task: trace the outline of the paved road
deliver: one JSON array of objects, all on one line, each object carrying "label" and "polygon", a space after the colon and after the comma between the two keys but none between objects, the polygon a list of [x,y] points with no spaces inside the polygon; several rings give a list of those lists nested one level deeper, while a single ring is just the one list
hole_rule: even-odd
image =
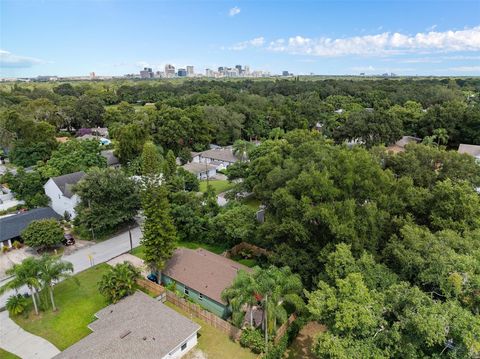
[{"label": "paved road", "polygon": [[0,347],[24,359],[48,359],[52,358],[60,352],[53,344],[42,338],[25,331],[10,319],[7,311],[5,311],[0,313]]},{"label": "paved road", "polygon": [[[73,265],[75,274],[89,268],[94,265],[108,261],[117,256],[130,250],[129,232],[127,231],[112,238],[88,247],[82,248],[69,255],[62,256],[63,260],[71,262]],[[139,227],[136,227],[131,230],[133,247],[137,247],[139,245],[141,237],[141,231]],[[10,295],[14,294],[14,291],[8,291],[1,295],[0,296],[0,308],[5,306],[6,301]],[[20,292],[27,292],[27,288],[22,288]],[[0,287],[7,282],[8,281],[0,282]]]}]

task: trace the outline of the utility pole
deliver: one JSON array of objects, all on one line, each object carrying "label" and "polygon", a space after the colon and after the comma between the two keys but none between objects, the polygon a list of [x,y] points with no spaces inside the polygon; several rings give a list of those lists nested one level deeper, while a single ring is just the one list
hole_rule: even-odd
[{"label": "utility pole", "polygon": [[132,252],[133,248],[132,236],[131,231],[131,227],[132,226],[128,225],[129,234],[130,248],[130,252]]},{"label": "utility pole", "polygon": [[264,313],[265,323],[265,354],[269,353],[268,352],[268,325],[267,310],[268,294],[266,294],[265,297]]}]

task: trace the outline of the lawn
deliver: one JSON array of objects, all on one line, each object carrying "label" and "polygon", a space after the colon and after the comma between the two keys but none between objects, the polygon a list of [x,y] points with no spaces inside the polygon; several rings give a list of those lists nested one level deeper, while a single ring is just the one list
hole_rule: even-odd
[{"label": "lawn", "polygon": [[[178,242],[178,247],[180,247],[192,249],[202,248],[217,254],[220,254],[229,249],[228,246],[224,246],[216,244],[209,244],[197,242],[192,242],[180,241],[182,242]],[[144,247],[141,245],[133,249],[132,254],[142,259],[144,259],[144,252],[143,254]]]},{"label": "lawn", "polygon": [[50,309],[40,313],[38,317],[31,311],[27,317],[21,316],[11,318],[25,330],[48,340],[61,350],[65,349],[92,332],[86,326],[94,320],[94,314],[104,307],[108,304],[104,297],[99,293],[97,285],[101,277],[110,267],[106,264],[100,264],[62,282],[55,286],[55,300],[58,308],[58,312],[54,312]]},{"label": "lawn", "polygon": [[259,210],[259,207],[261,204],[260,200],[259,200],[252,196],[251,196],[247,198],[243,200],[242,199],[242,203],[250,207],[255,210]]},{"label": "lawn", "polygon": [[15,355],[0,348],[0,358],[3,359],[20,359],[19,357]]},{"label": "lawn", "polygon": [[309,359],[313,359],[318,358],[312,351],[315,341],[315,337],[321,332],[325,331],[326,327],[316,322],[313,321],[306,324],[300,331],[295,339],[287,350],[284,357],[290,359],[302,358]]},{"label": "lawn", "polygon": [[[209,180],[209,183],[213,188],[216,194],[218,194],[227,191],[232,188],[233,188],[234,184],[229,182],[228,180]],[[200,184],[200,192],[206,192],[207,188],[207,181],[201,181]]]},{"label": "lawn", "polygon": [[[202,327],[199,332],[198,343],[196,347],[190,353],[186,355],[185,359],[192,359],[200,357],[196,355],[195,351],[200,350],[205,354],[204,357],[211,359],[222,359],[226,358],[245,359],[256,359],[257,355],[253,354],[250,350],[242,347],[237,343],[232,340],[224,333],[216,329],[197,318],[193,317],[189,318],[198,324]],[[188,318],[190,317],[190,316],[171,303],[165,302],[166,305]]]}]

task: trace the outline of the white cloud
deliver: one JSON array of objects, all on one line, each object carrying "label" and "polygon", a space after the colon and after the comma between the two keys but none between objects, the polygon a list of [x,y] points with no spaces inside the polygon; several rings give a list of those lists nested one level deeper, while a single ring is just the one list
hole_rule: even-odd
[{"label": "white cloud", "polygon": [[238,51],[243,50],[250,47],[260,47],[264,45],[265,41],[264,37],[258,37],[250,40],[237,43],[230,47],[229,49]]},{"label": "white cloud", "polygon": [[276,52],[284,52],[294,54],[303,54],[315,56],[331,57],[353,55],[391,55],[407,53],[430,53],[464,51],[476,51],[480,50],[480,25],[473,28],[455,31],[437,32],[433,31],[411,35],[399,33],[392,33],[386,32],[373,35],[358,36],[346,38],[331,38],[323,37],[315,39],[301,36],[297,36],[286,39],[278,39],[271,42],[267,48],[268,50]]},{"label": "white cloud", "polygon": [[476,72],[480,72],[480,66],[462,66],[458,67],[454,67],[447,69],[451,71],[464,72],[471,73]]},{"label": "white cloud", "polygon": [[38,64],[46,63],[44,61],[36,58],[17,55],[13,54],[8,51],[0,49],[0,67],[9,68],[28,68]]},{"label": "white cloud", "polygon": [[432,31],[436,29],[437,27],[437,25],[435,24],[433,25],[428,28],[427,27],[427,31]]},{"label": "white cloud", "polygon": [[238,15],[241,11],[242,10],[238,7],[236,6],[232,8],[229,11],[229,16],[234,17],[232,16]]}]

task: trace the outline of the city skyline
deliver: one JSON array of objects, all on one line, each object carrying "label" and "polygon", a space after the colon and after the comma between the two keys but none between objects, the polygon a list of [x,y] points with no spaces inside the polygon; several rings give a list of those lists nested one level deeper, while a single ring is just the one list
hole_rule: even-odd
[{"label": "city skyline", "polygon": [[[68,1],[22,1],[0,0],[0,77],[35,77],[39,75],[66,76],[85,76],[94,71],[97,75],[119,76],[129,73],[138,73],[142,68],[163,69],[166,64],[173,64],[177,67],[195,66],[196,73],[226,65],[248,64],[253,68],[277,74],[287,71],[297,74],[345,75],[396,73],[400,75],[455,75],[459,76],[480,75],[480,38],[480,1],[390,1],[386,2],[374,1],[267,2],[219,1],[186,2],[156,1]],[[416,15],[407,17],[408,12]]]}]

